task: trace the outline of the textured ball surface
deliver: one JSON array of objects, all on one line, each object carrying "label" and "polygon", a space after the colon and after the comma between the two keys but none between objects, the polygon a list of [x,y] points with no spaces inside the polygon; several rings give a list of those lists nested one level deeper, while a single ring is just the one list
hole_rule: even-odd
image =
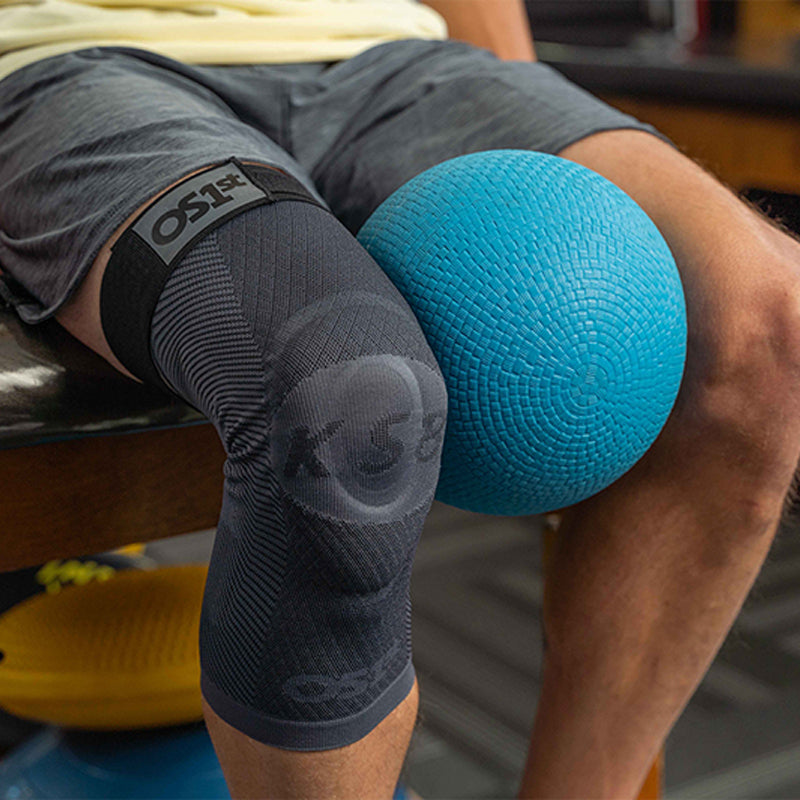
[{"label": "textured ball surface", "polygon": [[503,515],[533,514],[565,507],[593,495],[619,478],[647,451],[663,427],[675,401],[682,376],[686,349],[686,318],[683,292],[674,259],[654,223],[630,197],[601,175],[563,158],[522,150],[500,150],[475,153],[443,162],[414,177],[384,201],[361,228],[357,237],[409,302],[441,367],[449,391],[448,416],[437,499],[466,510]]}]

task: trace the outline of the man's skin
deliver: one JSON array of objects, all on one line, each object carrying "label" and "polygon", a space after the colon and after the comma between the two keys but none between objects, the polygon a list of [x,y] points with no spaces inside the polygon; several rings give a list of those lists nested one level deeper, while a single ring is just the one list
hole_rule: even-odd
[{"label": "man's skin", "polygon": [[[658,139],[640,131],[622,130],[595,134],[565,148],[560,154],[610,178],[636,200],[657,224],[676,257],[687,299],[689,342],[685,375],[676,406],[656,443],[632,470],[605,491],[566,511],[542,616],[548,643],[540,701],[520,791],[521,798],[635,798],[652,761],[715,656],[746,597],[771,545],[800,452],[800,244],[760,217],[688,159]],[[386,800],[392,795],[416,720],[418,697],[416,683],[410,695],[367,736],[346,748],[301,754],[264,745],[235,730],[204,706],[208,727],[234,798],[326,798]],[[534,59],[530,37],[520,35],[522,0],[427,0],[447,18],[452,37],[493,49],[501,58]],[[74,296],[55,316],[66,329],[127,375],[110,350],[100,325],[99,288],[110,251],[106,246]]]}]

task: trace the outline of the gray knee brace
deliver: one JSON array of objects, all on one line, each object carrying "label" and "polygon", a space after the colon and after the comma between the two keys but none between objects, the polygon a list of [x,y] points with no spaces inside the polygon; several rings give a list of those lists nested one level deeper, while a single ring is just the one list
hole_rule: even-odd
[{"label": "gray knee brace", "polygon": [[[318,750],[344,746],[364,736],[406,697],[412,686],[409,586],[412,558],[437,482],[447,400],[441,373],[410,309],[386,276],[346,229],[294,180],[276,171],[232,162],[181,184],[153,204],[115,245],[101,291],[101,321],[112,349],[133,374],[166,388],[201,410],[215,426],[226,449],[224,496],[202,609],[200,639],[203,696],[218,715],[244,733],[267,744],[294,750]],[[238,205],[196,231],[190,219],[216,191]]]}]

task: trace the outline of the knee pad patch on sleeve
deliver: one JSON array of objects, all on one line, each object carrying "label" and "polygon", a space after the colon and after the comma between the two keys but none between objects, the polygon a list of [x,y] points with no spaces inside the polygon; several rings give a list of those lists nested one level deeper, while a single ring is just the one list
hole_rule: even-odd
[{"label": "knee pad patch on sleeve", "polygon": [[379,296],[354,293],[333,303],[322,301],[289,322],[274,339],[276,369],[269,382],[279,397],[270,427],[270,447],[273,471],[286,497],[314,534],[308,537],[308,547],[315,552],[320,576],[337,592],[354,594],[380,591],[405,570],[416,545],[417,523],[407,522],[419,508],[424,494],[436,487],[445,417],[441,375],[427,363],[395,354],[365,355],[314,368],[315,342],[322,332],[357,323],[374,337],[382,329],[396,333],[411,326],[403,310]]},{"label": "knee pad patch on sleeve", "polygon": [[[441,377],[426,363],[394,354],[366,355],[315,368],[303,362],[303,355],[314,352],[315,329],[354,322],[371,327],[381,317],[380,324],[397,328],[406,323],[401,309],[379,297],[355,294],[333,303],[325,301],[310,309],[314,318],[295,319],[276,336],[276,372],[272,377],[273,388],[284,392],[271,423],[271,447],[275,472],[284,491],[298,503],[321,515],[354,522],[390,522],[413,510],[419,503],[418,486],[434,486],[438,472],[438,446],[445,420],[438,406],[441,398]],[[309,373],[295,382],[286,372],[287,367]]]},{"label": "knee pad patch on sleeve", "polygon": [[288,200],[246,209],[197,240],[173,264],[154,307],[147,351],[167,387],[202,411],[216,427],[227,452],[223,501],[206,588],[200,625],[201,685],[206,700],[219,716],[253,738],[285,749],[316,750],[341,747],[363,737],[406,697],[415,680],[411,660],[409,584],[415,547],[436,489],[448,398],[440,372],[414,316],[391,282],[335,217],[315,204]]}]

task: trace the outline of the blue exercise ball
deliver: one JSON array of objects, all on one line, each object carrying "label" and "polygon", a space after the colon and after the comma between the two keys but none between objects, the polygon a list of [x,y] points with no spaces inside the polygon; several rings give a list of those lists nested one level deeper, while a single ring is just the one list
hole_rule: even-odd
[{"label": "blue exercise ball", "polygon": [[499,150],[474,153],[445,161],[415,176],[382,202],[356,236],[401,292],[416,315],[444,375],[450,397],[437,499],[462,509],[496,515],[526,515],[564,508],[601,491],[630,469],[650,447],[664,425],[677,397],[685,361],[687,332],[684,294],[674,259],[654,223],[627,194],[599,174],[560,157],[522,150]]},{"label": "blue exercise ball", "polygon": [[111,732],[70,731],[48,727],[0,761],[0,800],[68,800],[72,798],[91,800],[168,798],[173,799],[231,800],[223,774],[205,726],[198,723],[179,727]]},{"label": "blue exercise ball", "polygon": [[[190,725],[146,730],[88,732],[47,727],[0,760],[0,800],[141,800],[231,800],[221,767],[204,723]],[[408,800],[408,793],[401,782],[395,789],[393,800]]]}]

